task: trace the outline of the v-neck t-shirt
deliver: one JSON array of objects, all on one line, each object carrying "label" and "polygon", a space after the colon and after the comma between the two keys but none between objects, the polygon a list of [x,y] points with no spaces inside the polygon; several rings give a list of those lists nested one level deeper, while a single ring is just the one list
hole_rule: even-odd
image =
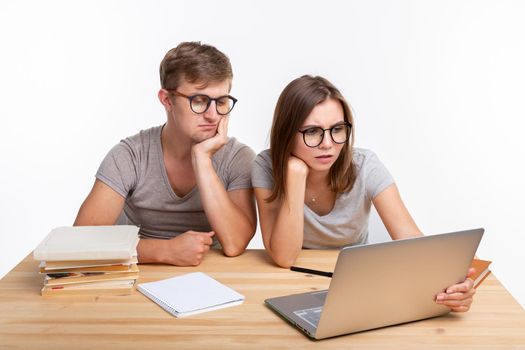
[{"label": "v-neck t-shirt", "polygon": [[[319,249],[328,248],[339,248],[350,245],[366,244],[368,240],[368,224],[372,201],[381,192],[394,183],[394,179],[374,152],[359,148],[353,148],[353,163],[357,172],[357,176],[354,184],[350,191],[344,192],[337,196],[332,210],[328,214],[320,216],[304,204],[304,225],[303,248]],[[272,167],[270,150],[265,150],[256,157],[252,166],[252,184],[254,188],[273,189]]]},{"label": "v-neck t-shirt", "polygon": [[[210,232],[211,227],[205,214],[197,185],[181,198],[175,193],[169,182],[164,162],[161,141],[162,125],[141,131],[135,135],[125,139],[113,147],[103,160],[96,174],[97,178],[125,198],[124,210],[119,220],[118,224],[133,224],[141,227],[139,233],[142,237],[167,239],[175,237],[189,230]],[[213,167],[227,191],[251,188],[250,169],[255,154],[249,147],[239,142],[234,138],[229,138],[227,143],[212,156]],[[218,241],[214,238],[214,246]]]}]

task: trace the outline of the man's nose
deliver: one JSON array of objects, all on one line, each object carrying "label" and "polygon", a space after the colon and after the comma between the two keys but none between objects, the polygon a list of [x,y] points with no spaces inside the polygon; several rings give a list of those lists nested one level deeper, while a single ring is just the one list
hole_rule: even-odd
[{"label": "man's nose", "polygon": [[216,103],[217,102],[212,100],[208,108],[203,114],[204,118],[208,120],[213,121],[218,119],[221,117],[217,112]]}]

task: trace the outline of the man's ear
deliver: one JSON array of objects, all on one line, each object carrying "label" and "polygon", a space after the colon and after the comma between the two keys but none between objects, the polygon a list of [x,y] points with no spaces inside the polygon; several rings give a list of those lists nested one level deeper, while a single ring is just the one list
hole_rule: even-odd
[{"label": "man's ear", "polygon": [[163,89],[161,88],[158,93],[158,96],[159,100],[164,107],[165,107],[166,111],[170,111],[173,106],[172,102],[170,98],[169,92],[165,89]]}]

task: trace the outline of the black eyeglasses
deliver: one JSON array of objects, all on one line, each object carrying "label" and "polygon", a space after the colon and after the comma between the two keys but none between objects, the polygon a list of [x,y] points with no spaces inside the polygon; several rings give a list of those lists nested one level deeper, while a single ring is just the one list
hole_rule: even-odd
[{"label": "black eyeglasses", "polygon": [[215,101],[216,112],[220,115],[226,115],[230,113],[234,106],[237,101],[238,100],[229,95],[221,96],[216,98],[212,98],[208,95],[200,94],[188,96],[179,92],[174,89],[166,89],[166,90],[174,92],[174,94],[188,99],[190,103],[190,107],[193,112],[197,114],[201,114],[207,111],[210,106],[212,101]]},{"label": "black eyeglasses", "polygon": [[346,121],[345,123],[337,124],[330,128],[326,129],[319,127],[311,127],[304,130],[299,130],[298,132],[303,134],[303,140],[305,144],[309,147],[315,147],[319,146],[322,142],[326,131],[330,131],[330,136],[334,143],[338,144],[342,144],[348,141],[351,133],[351,129],[352,125]]}]

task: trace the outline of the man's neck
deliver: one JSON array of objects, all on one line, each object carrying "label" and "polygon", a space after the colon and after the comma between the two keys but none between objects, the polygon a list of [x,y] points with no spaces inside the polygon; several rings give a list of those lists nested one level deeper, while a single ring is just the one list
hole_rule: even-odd
[{"label": "man's neck", "polygon": [[172,124],[168,121],[164,126],[162,130],[161,137],[162,147],[164,155],[181,162],[190,161],[191,163],[191,154],[192,140],[188,138],[184,135],[181,135]]}]

